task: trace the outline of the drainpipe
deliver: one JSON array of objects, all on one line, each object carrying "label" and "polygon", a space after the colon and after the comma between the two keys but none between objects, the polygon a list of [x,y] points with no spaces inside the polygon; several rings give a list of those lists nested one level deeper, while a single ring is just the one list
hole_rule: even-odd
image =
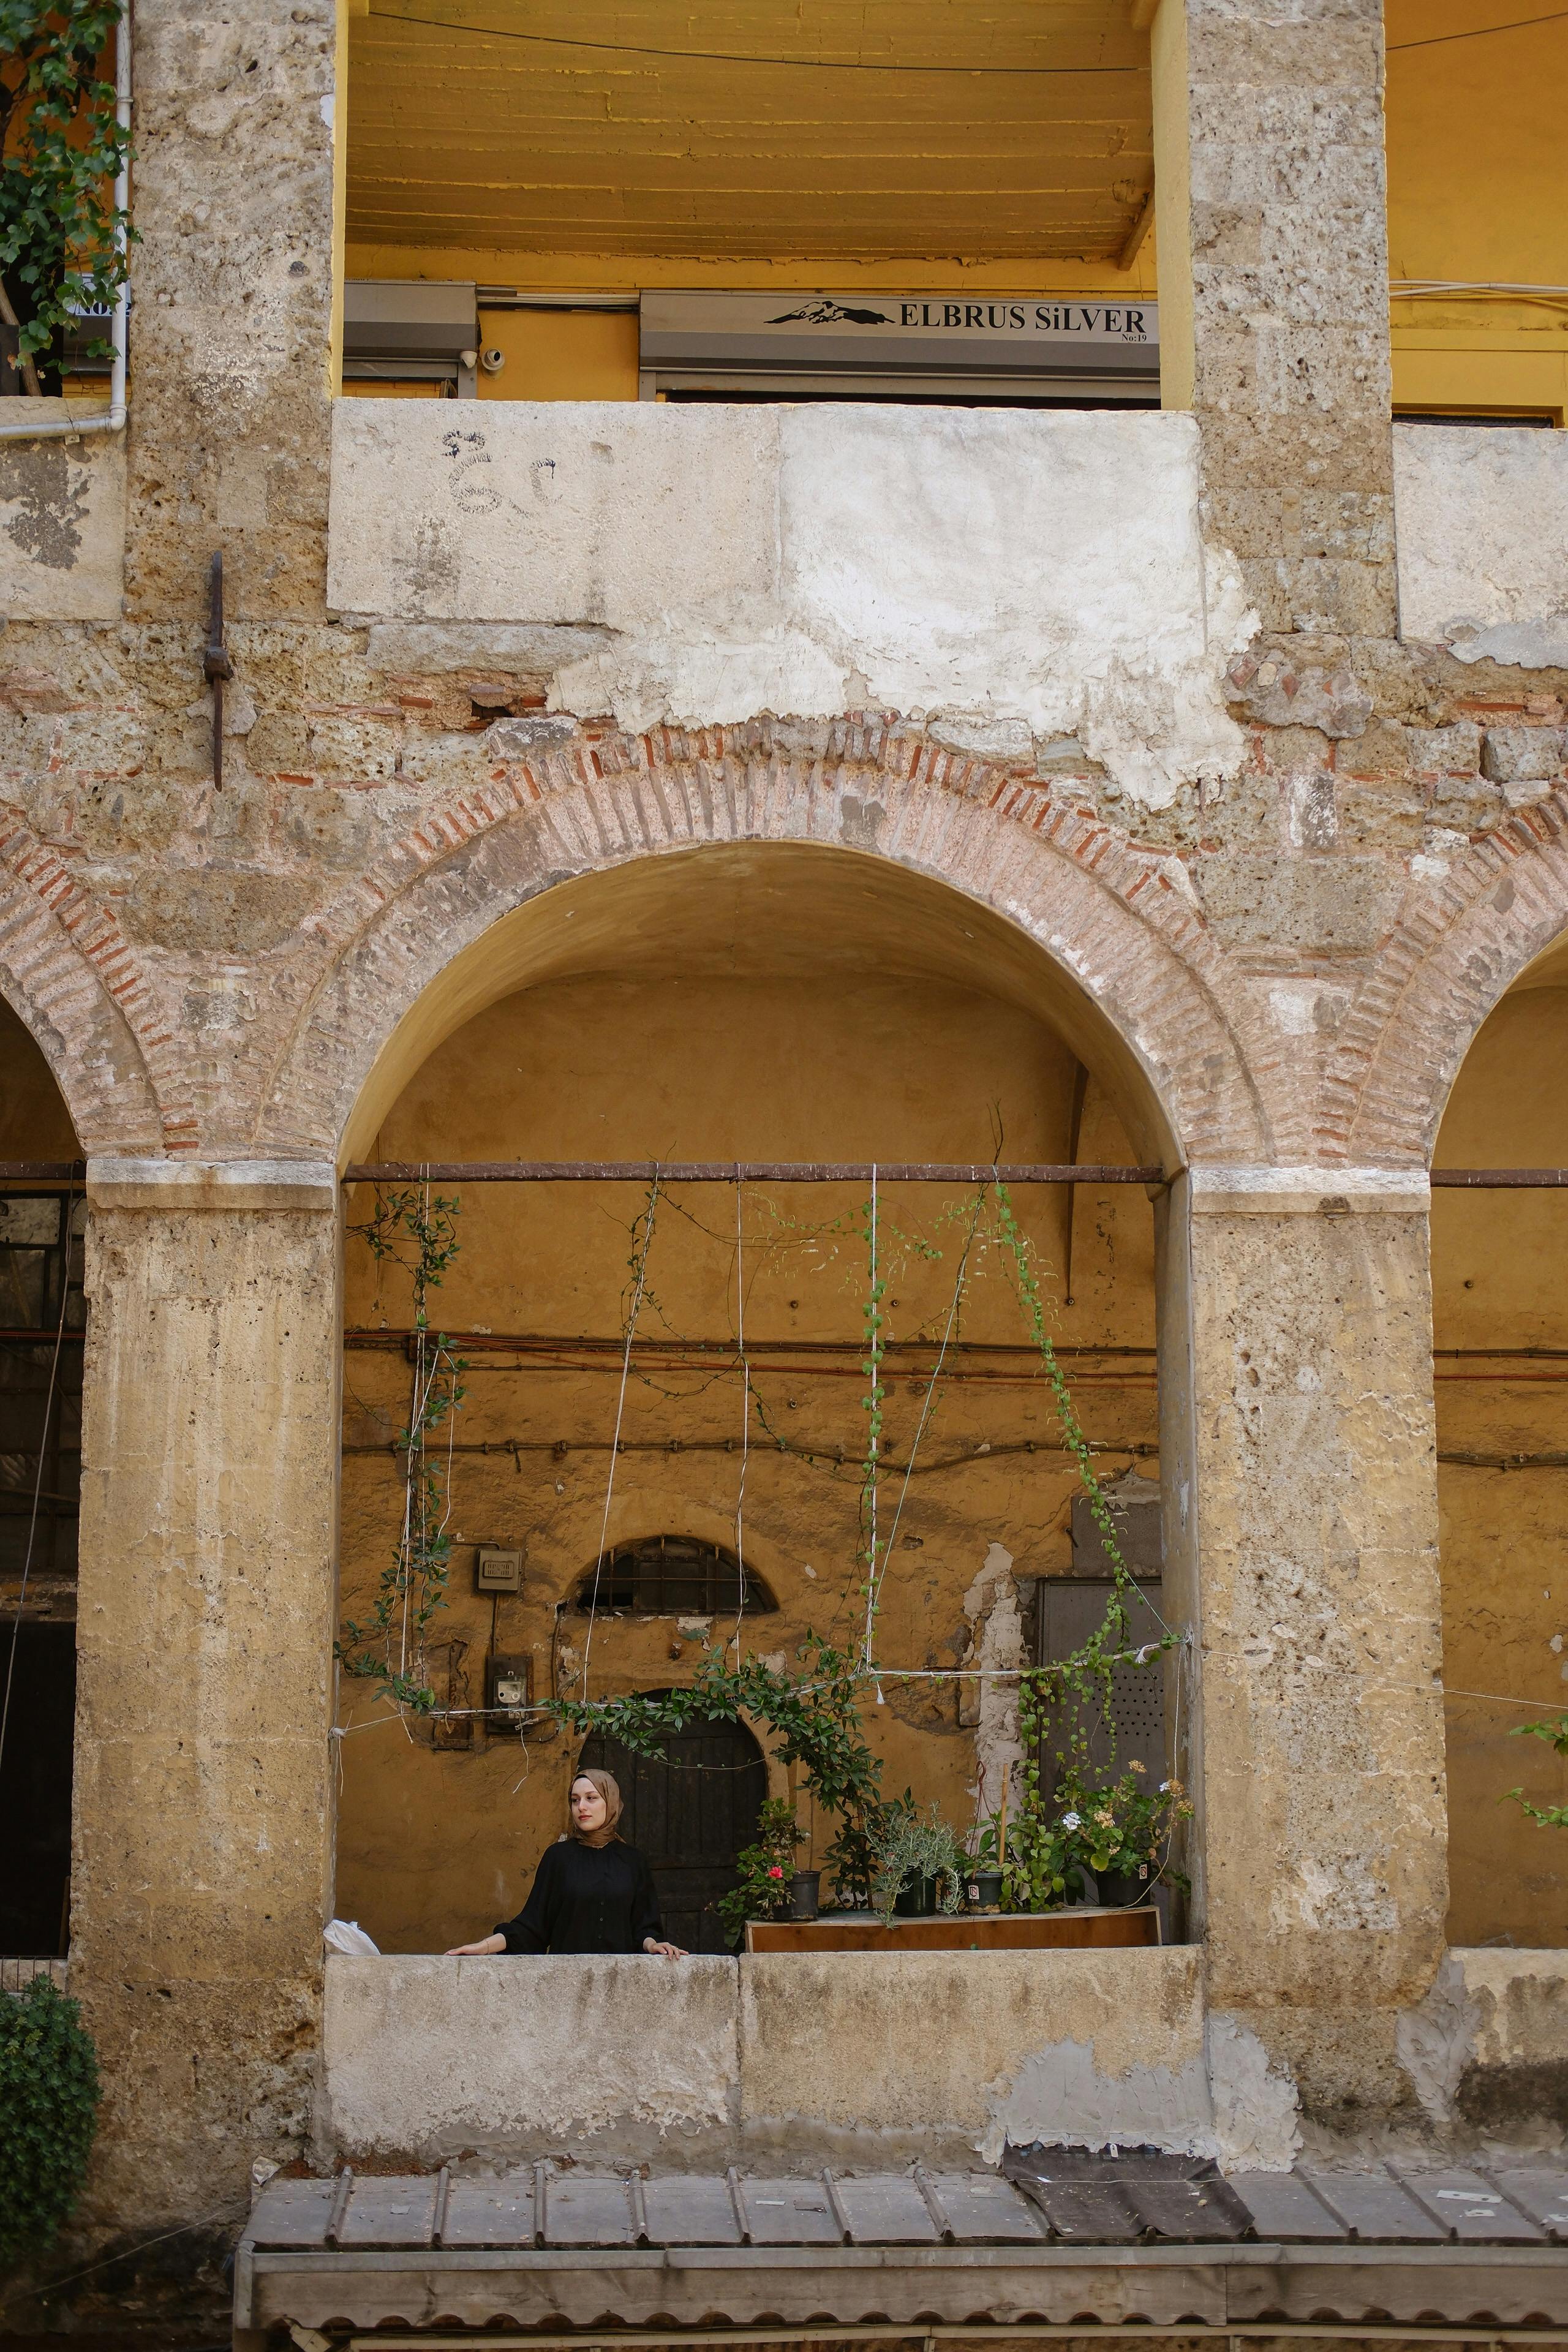
[{"label": "drainpipe", "polygon": [[[126,381],[129,287],[122,282],[117,293],[111,321],[112,355],[109,410],[85,417],[54,418],[35,425],[27,423],[0,423],[0,439],[36,439],[69,436],[101,431],[122,432],[127,421]],[[130,0],[125,0],[124,11],[116,28],[116,120],[122,131],[129,131],[132,110],[132,32]],[[123,162],[114,183],[113,201],[116,213],[123,215],[129,205],[129,163]],[[126,247],[123,224],[116,232],[121,257]]]}]

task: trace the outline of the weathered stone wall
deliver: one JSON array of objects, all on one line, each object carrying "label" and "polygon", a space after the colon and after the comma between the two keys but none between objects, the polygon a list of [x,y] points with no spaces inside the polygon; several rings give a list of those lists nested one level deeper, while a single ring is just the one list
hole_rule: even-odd
[{"label": "weathered stone wall", "polygon": [[[1100,2147],[1132,2138],[1187,2152],[1219,2152],[1205,2058],[1202,1957],[1192,1948],[1092,1953],[877,1954],[697,1958],[675,1966],[633,1959],[329,1959],[324,2036],[324,2150],[343,2158],[408,2155],[437,2163],[465,2149],[510,2162],[564,2151],[575,2160],[655,2161],[711,2171],[730,2163],[798,2165],[995,2161],[1003,2141],[1064,2137]],[[1286,2166],[1296,2143],[1284,2085],[1269,2155]]]},{"label": "weathered stone wall", "polygon": [[[551,686],[600,642],[502,612],[492,629],[330,620],[326,603],[334,30],[321,0],[217,16],[197,0],[143,0],[137,13],[136,329],[122,616],[12,615],[0,646],[0,986],[47,1058],[85,1150],[212,1166],[274,1157],[310,1163],[316,1200],[360,1107],[509,987],[574,878],[645,872],[672,854],[738,841],[828,846],[969,909],[999,971],[1017,954],[1070,1042],[1107,1076],[1138,1145],[1185,1166],[1333,1168],[1316,1211],[1166,1219],[1167,1339],[1192,1391],[1180,1475],[1166,1481],[1199,1643],[1205,1914],[1226,2000],[1299,2079],[1310,2116],[1411,2110],[1394,2014],[1424,1999],[1440,1942],[1440,1738],[1425,1692],[1435,1621],[1421,1216],[1409,1206],[1339,1215],[1363,1169],[1421,1168],[1466,1047],[1508,983],[1568,925],[1567,671],[1395,636],[1375,0],[1185,0],[1181,110],[1188,169],[1200,520],[1212,567],[1237,566],[1261,625],[1216,687],[1241,756],[1140,797],[1137,769],[1070,740],[952,739],[844,673],[844,709],[636,735]],[[132,1171],[99,1193],[88,1409],[76,1971],[113,2084],[94,2212],[126,2228],[158,2227],[240,2199],[249,2158],[302,2146],[329,1873],[325,1718],[333,1498],[331,1222],[319,1209],[279,1210],[277,1169],[196,1179],[187,1206]],[[223,786],[214,787],[201,660],[208,559],[224,550],[235,660]],[[1256,1489],[1306,1460],[1324,1496],[1310,1516]],[[1310,1703],[1320,1629],[1336,1662],[1329,1756]],[[1418,1689],[1373,1707],[1381,1641]],[[1299,1763],[1280,1752],[1275,1697],[1303,1735]],[[1304,1858],[1258,1851],[1289,1833]]]}]

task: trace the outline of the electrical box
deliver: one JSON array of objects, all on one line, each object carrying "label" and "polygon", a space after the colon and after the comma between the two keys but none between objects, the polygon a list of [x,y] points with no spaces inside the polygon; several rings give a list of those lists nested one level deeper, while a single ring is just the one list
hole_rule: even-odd
[{"label": "electrical box", "polygon": [[492,1654],[487,1664],[487,1708],[493,1716],[521,1716],[531,1704],[531,1660],[529,1656],[512,1657]]},{"label": "electrical box", "polygon": [[522,1582],[522,1556],[521,1552],[480,1548],[477,1552],[476,1571],[476,1589],[480,1592],[521,1592]]}]

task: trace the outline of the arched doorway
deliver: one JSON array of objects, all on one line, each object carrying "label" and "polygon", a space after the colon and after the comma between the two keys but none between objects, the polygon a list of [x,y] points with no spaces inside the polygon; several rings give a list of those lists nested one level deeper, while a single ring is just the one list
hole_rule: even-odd
[{"label": "arched doorway", "polygon": [[[1539,1947],[1568,1944],[1568,1834],[1539,1828],[1506,1794],[1516,1787],[1541,1808],[1568,1803],[1568,1764],[1542,1739],[1511,1736],[1521,1725],[1568,1714],[1568,1198],[1558,1190],[1435,1188],[1432,1210],[1432,1266],[1448,1793],[1451,1942]],[[1453,1084],[1434,1156],[1435,1169],[1568,1167],[1568,942],[1560,942],[1516,980],[1479,1031]]]},{"label": "arched doorway", "polygon": [[[0,1957],[64,1957],[68,1942],[73,1738],[76,1683],[76,1591],[85,1298],[83,1286],[85,1202],[80,1185],[33,1179],[0,1185],[0,1815],[13,1829],[8,1867],[0,1875]],[[80,1150],[68,1114],[39,1046],[11,1007],[0,1002],[0,1162],[71,1162]]]},{"label": "arched doorway", "polygon": [[[446,1606],[427,1642],[426,1679],[454,1717],[433,1733],[360,1738],[385,1710],[364,1677],[342,1682],[337,1902],[388,1950],[437,1950],[514,1912],[539,1854],[561,1829],[577,1738],[499,1715],[496,1689],[562,1700],[647,1691],[691,1678],[710,1644],[791,1668],[811,1635],[852,1642],[862,1615],[866,1185],[662,1185],[656,1211],[640,1181],[468,1185],[451,1178],[459,1246],[427,1308],[466,1365],[460,1421],[442,1428],[452,1559]],[[563,883],[508,915],[422,998],[353,1116],[347,1157],[379,1163],[542,1161],[984,1166],[992,1161],[1140,1167],[1165,1152],[1163,1111],[1130,1051],[1063,971],[1020,930],[944,883],[839,848],[764,842],[647,859]],[[978,1662],[1014,1672],[1032,1654],[1040,1581],[1074,1573],[1077,1471],[1000,1245],[964,1256],[977,1186],[917,1182],[880,1194],[888,1363],[882,1446],[898,1526],[882,1589],[878,1654],[897,1675],[867,1719],[889,1790],[937,1807],[959,1835],[994,1808],[1018,1739],[1005,1683],[957,1683]],[[1160,1475],[1154,1208],[1142,1183],[1021,1186],[1014,1201],[1104,1476]],[[342,1587],[346,1612],[372,1604],[401,1519],[413,1330],[406,1281],[353,1238],[373,1206],[365,1184],[347,1189]],[[662,1867],[697,1874],[668,1898],[682,1941],[721,1948],[711,1915],[763,1791],[755,1749],[721,1730],[653,1776],[627,1762],[630,1832]],[[664,1528],[713,1557],[734,1551],[742,1505],[746,1595],[679,1573],[649,1610],[613,1580],[590,1626],[578,1598],[585,1564]],[[628,1281],[655,1221],[637,1343],[627,1368]],[[814,1815],[799,1863],[823,1864],[836,1824]],[[489,1581],[479,1550],[504,1554],[506,1582]]]},{"label": "arched doorway", "polygon": [[610,1739],[595,1735],[584,1743],[577,1766],[605,1769],[616,1777],[625,1802],[621,1833],[648,1858],[658,1890],[667,1936],[690,1951],[718,1955],[730,1948],[717,1903],[736,1884],[735,1857],[753,1839],[767,1785],[766,1765],[754,1737],[741,1724],[707,1724],[668,1737],[661,1759],[638,1755]]}]

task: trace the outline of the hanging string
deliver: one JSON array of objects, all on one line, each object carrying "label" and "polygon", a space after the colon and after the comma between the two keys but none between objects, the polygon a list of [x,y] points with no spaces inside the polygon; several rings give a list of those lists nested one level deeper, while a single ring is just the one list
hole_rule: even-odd
[{"label": "hanging string", "polygon": [[735,1514],[735,1545],[738,1580],[737,1610],[733,1640],[738,1664],[740,1656],[741,1631],[746,1599],[743,1518],[749,1452],[751,1380],[745,1345],[745,1272],[743,1255],[743,1182],[738,1162],[736,1170],[736,1292],[737,1334],[742,1406],[742,1454]]},{"label": "hanging string", "polygon": [[966,1270],[985,1200],[986,1187],[981,1187],[957,1270],[952,1296],[939,1350],[925,1392],[921,1417],[910,1447],[880,1573],[876,1577],[872,1613],[879,1598],[879,1587],[897,1538],[910,1478],[914,1474],[920,1443],[934,1410],[937,1387],[962,1301]]},{"label": "hanging string", "polygon": [[862,1672],[870,1674],[878,1577],[878,1526],[880,1378],[880,1318],[879,1297],[879,1171],[874,1160],[870,1170],[868,1355],[866,1370],[872,1384],[868,1401],[870,1426],[867,1472],[868,1520],[867,1606],[862,1654]]},{"label": "hanging string", "polygon": [[0,1701],[0,1763],[3,1759],[20,1629],[24,1617],[45,1474],[50,1422],[55,1403],[69,1290],[70,1264],[75,1192],[74,1182],[67,1196],[58,1318],[50,1364],[27,1537],[16,1613],[12,1626],[3,1701]]},{"label": "hanging string", "polygon": [[646,1276],[659,1192],[659,1178],[656,1162],[645,1218],[642,1243],[635,1271],[633,1292],[628,1311],[599,1544],[595,1561],[584,1645],[582,1689],[584,1699],[589,1695],[589,1670],[599,1588],[605,1560],[634,1340],[646,1286]]}]

